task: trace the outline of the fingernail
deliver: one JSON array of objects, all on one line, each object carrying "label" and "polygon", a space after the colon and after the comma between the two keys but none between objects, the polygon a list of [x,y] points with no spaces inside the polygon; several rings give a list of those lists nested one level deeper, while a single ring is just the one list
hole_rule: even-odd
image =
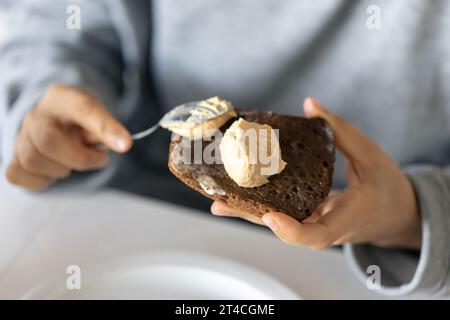
[{"label": "fingernail", "polygon": [[320,106],[320,103],[318,99],[314,97],[310,97],[311,100],[315,106]]},{"label": "fingernail", "polygon": [[225,215],[225,213],[219,209],[218,210],[218,205],[215,204],[217,203],[213,203],[213,205],[211,207],[211,212],[212,214],[217,216],[221,216]]},{"label": "fingernail", "polygon": [[271,217],[271,216],[267,214],[262,217],[263,222],[271,229],[273,230],[277,229],[278,225],[276,220]]},{"label": "fingernail", "polygon": [[111,143],[115,146],[116,150],[122,152],[127,151],[127,141],[121,137],[115,135],[111,135],[110,138]]},{"label": "fingernail", "polygon": [[314,106],[312,102],[309,102],[305,103],[305,111],[307,115],[313,114],[314,110]]},{"label": "fingernail", "polygon": [[311,97],[311,99],[313,103],[314,106],[317,110],[326,111],[326,109],[317,98],[313,97]]},{"label": "fingernail", "polygon": [[314,112],[316,108],[318,110],[323,110],[323,106],[322,108],[320,101],[317,98],[313,97],[308,97],[307,100],[306,106],[305,106],[308,112]]}]

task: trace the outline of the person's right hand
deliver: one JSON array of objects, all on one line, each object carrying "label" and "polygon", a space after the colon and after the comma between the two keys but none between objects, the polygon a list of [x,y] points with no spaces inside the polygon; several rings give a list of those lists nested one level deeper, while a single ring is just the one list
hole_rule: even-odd
[{"label": "person's right hand", "polygon": [[48,89],[39,103],[26,115],[16,141],[14,154],[13,158],[6,171],[6,176],[9,182],[31,191],[41,191],[54,181],[68,177],[72,171],[84,172],[102,168],[106,166],[109,160],[106,151],[93,147],[93,145],[102,144],[116,152],[123,153],[128,151],[132,145],[131,135],[107,110],[100,102],[85,92],[77,88],[60,85],[52,85]]}]

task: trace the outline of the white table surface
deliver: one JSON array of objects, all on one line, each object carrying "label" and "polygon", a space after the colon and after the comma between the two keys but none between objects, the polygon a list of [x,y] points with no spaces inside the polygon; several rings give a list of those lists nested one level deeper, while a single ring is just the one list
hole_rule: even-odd
[{"label": "white table surface", "polygon": [[292,289],[305,299],[375,299],[381,297],[374,291],[369,290],[355,278],[342,255],[335,251],[314,252],[307,249],[287,246],[269,232],[208,214],[149,199],[107,190],[98,193],[57,196],[31,196],[9,190],[3,180],[0,184],[0,299],[18,299],[31,288],[51,275],[65,274],[67,266],[75,264],[82,267],[93,261],[101,263],[117,257],[170,251],[188,251],[209,254],[234,260],[265,272]]}]

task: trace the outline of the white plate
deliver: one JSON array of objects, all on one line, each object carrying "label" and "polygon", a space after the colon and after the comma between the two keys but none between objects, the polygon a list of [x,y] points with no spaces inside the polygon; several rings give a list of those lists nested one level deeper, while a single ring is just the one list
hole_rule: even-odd
[{"label": "white plate", "polygon": [[41,283],[24,295],[22,299],[185,299],[189,300],[202,299],[301,299],[298,295],[271,277],[251,267],[229,260],[196,253],[177,253],[173,252],[131,257],[116,260],[90,267],[81,267],[81,290],[68,290],[66,286],[67,275],[63,277],[49,279]]}]

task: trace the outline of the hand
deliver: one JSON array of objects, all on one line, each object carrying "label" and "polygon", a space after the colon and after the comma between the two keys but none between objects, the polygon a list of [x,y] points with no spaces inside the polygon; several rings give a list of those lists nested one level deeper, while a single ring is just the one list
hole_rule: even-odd
[{"label": "hand", "polygon": [[397,247],[419,249],[421,242],[421,221],[413,189],[409,180],[393,160],[389,158],[378,145],[359,130],[342,118],[328,111],[314,98],[307,98],[304,104],[304,110],[307,117],[320,117],[326,120],[333,129],[336,147],[345,155],[348,161],[347,168],[348,188],[342,192],[332,192],[328,198],[320,205],[310,217],[300,222],[280,212],[273,212],[265,214],[260,218],[237,209],[228,207],[222,202],[214,202],[210,210],[216,215],[239,217],[255,223],[265,224],[280,238],[286,243],[304,246],[317,250],[328,248],[329,246],[347,243],[370,243],[378,246],[389,247]]},{"label": "hand", "polygon": [[59,85],[53,85],[48,89],[39,103],[26,115],[16,141],[14,155],[12,160],[7,169],[6,176],[11,183],[32,191],[41,191],[54,181],[68,177],[73,169],[80,172],[98,169],[106,166],[109,160],[106,151],[93,148],[92,145],[101,143],[114,151],[121,153],[128,151],[131,147],[132,141],[131,137],[127,130],[117,121],[113,117],[101,103],[87,93],[75,88]]}]

